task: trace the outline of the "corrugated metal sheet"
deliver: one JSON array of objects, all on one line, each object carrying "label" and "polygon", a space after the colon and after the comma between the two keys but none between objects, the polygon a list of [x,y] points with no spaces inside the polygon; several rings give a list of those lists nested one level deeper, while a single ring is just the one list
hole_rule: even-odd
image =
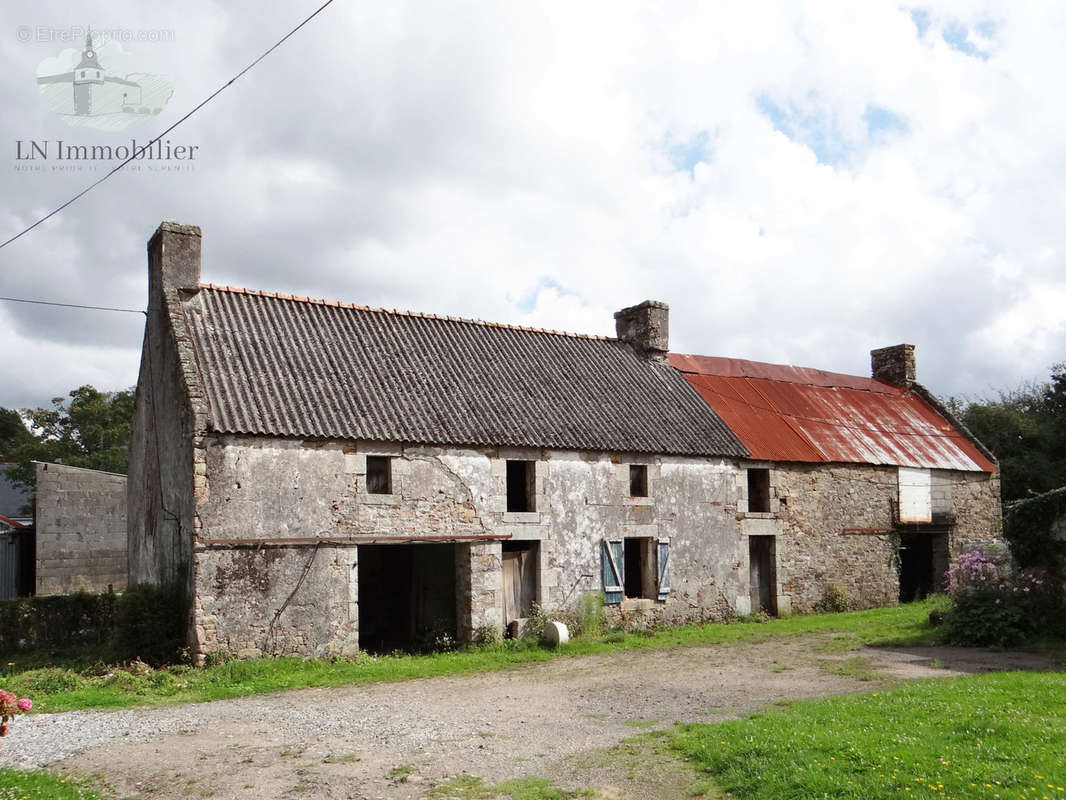
[{"label": "corrugated metal sheet", "polygon": [[814,370],[739,360],[670,354],[669,358],[747,447],[755,459],[777,461],[859,463],[990,472],[997,468],[956,428],[913,392],[873,379]]},{"label": "corrugated metal sheet", "polygon": [[11,531],[0,528],[0,600],[12,599],[18,596],[18,590],[20,574],[22,536]]},{"label": "corrugated metal sheet", "polygon": [[208,403],[209,426],[217,432],[460,445],[521,446],[697,455],[746,456],[745,448],[678,372],[667,364],[644,360],[618,340],[582,336],[208,286],[183,302]]}]

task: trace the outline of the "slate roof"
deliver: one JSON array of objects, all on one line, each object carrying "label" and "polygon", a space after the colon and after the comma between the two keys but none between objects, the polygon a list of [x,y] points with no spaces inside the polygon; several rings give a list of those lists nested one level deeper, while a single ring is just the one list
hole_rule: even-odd
[{"label": "slate roof", "polygon": [[203,284],[182,302],[206,399],[208,426],[215,432],[453,445],[509,446],[688,455],[745,457],[747,450],[679,372],[666,363],[644,359],[618,340],[381,309]]},{"label": "slate roof", "polygon": [[736,359],[670,354],[669,360],[702,395],[749,450],[753,458],[770,461],[820,463],[858,463],[987,472],[996,472],[996,465],[968,439],[967,435],[922,398],[917,391],[870,378]]}]

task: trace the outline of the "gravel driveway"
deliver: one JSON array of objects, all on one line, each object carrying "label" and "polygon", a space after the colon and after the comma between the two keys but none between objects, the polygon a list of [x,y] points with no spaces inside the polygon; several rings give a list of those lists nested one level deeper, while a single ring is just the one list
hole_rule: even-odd
[{"label": "gravel driveway", "polygon": [[[596,789],[599,797],[668,797],[661,780],[635,774],[633,768],[613,769],[610,748],[636,733],[688,721],[715,721],[747,714],[775,701],[872,690],[896,680],[1001,669],[1047,669],[1055,666],[1039,655],[949,649],[878,649],[826,654],[827,636],[808,636],[750,644],[566,658],[496,673],[337,689],[316,689],[156,709],[30,715],[18,720],[0,755],[0,765],[42,766],[100,776],[118,797],[186,798],[418,798],[446,777],[466,772],[492,783],[531,775],[549,778],[561,787]],[[879,676],[872,682],[835,674],[836,663],[859,657]]]}]

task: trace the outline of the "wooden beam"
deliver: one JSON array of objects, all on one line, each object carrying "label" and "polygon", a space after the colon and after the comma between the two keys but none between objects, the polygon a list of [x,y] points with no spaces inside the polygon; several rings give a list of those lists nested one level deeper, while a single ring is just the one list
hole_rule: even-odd
[{"label": "wooden beam", "polygon": [[320,537],[302,537],[239,539],[203,539],[196,542],[197,549],[252,547],[256,548],[272,546],[277,547],[293,546],[383,544],[388,543],[410,543],[431,542],[438,543],[503,540],[512,538],[511,535],[490,534],[439,536],[378,536],[372,535],[363,535]]}]

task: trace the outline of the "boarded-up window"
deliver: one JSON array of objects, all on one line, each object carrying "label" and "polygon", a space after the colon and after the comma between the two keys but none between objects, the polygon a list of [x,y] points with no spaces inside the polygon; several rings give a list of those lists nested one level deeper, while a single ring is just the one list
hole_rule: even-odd
[{"label": "boarded-up window", "polygon": [[373,494],[392,494],[391,475],[391,458],[384,456],[367,456],[367,492]]},{"label": "boarded-up window", "polygon": [[898,494],[899,522],[927,523],[932,521],[931,483],[930,470],[902,467],[898,468]]},{"label": "boarded-up window", "polygon": [[535,462],[531,461],[508,460],[506,464],[506,484],[507,512],[535,512]]}]

